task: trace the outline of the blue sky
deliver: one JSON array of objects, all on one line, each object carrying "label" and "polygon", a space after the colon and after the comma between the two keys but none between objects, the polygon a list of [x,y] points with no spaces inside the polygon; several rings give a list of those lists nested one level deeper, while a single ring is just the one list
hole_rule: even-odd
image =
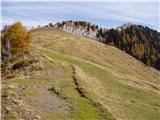
[{"label": "blue sky", "polygon": [[130,2],[124,1],[119,2],[115,0],[111,1],[100,1],[92,0],[92,2],[82,0],[81,2],[73,2],[70,0],[70,2],[66,0],[59,0],[62,2],[55,2],[55,0],[39,0],[39,2],[31,0],[26,1],[24,0],[15,0],[17,1],[11,0],[4,0],[6,1],[2,1],[2,5],[1,9],[2,13],[2,17],[1,21],[2,25],[8,24],[12,24],[13,22],[20,21],[26,26],[28,27],[40,25],[45,25],[49,23],[50,22],[55,23],[59,21],[60,22],[64,20],[80,20],[89,21],[102,27],[110,28],[113,27],[117,27],[122,25],[127,22],[144,25],[157,30],[160,30],[159,25],[160,27],[159,14],[159,0],[145,1],[142,0],[141,2],[131,0]]}]

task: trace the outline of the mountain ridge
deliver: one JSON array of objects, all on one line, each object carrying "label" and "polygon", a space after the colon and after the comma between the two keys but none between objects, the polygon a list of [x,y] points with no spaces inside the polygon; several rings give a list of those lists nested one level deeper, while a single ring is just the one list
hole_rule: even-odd
[{"label": "mountain ridge", "polygon": [[149,66],[151,66],[157,69],[160,69],[160,33],[157,31],[150,28],[146,26],[138,25],[130,23],[126,23],[123,25],[116,28],[109,28],[111,29],[101,28],[97,26],[99,25],[91,24],[90,22],[80,21],[75,21],[69,20],[71,21],[64,21],[61,23],[57,22],[59,23],[53,24],[51,23],[45,27],[54,28],[58,28],[64,30],[64,31],[72,33],[76,35],[79,35],[91,38],[97,41],[114,46],[122,50],[139,60],[145,64]]}]

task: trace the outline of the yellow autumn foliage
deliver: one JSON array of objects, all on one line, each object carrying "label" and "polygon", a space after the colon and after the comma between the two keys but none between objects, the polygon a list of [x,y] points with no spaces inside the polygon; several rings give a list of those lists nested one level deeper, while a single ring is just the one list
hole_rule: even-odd
[{"label": "yellow autumn foliage", "polygon": [[24,52],[28,52],[29,50],[29,46],[31,42],[31,34],[28,32],[27,31],[23,26],[21,22],[17,22],[7,28],[4,33],[3,40],[3,43],[5,43],[4,41],[5,41],[9,40],[11,45],[11,50],[12,54],[23,54]]}]

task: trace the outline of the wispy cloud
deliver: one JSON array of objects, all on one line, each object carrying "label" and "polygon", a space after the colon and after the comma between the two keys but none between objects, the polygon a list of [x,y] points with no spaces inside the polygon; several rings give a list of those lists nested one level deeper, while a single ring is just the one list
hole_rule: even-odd
[{"label": "wispy cloud", "polygon": [[126,22],[131,22],[139,24],[146,25],[155,29],[158,29],[159,23],[159,9],[158,2],[154,1],[154,2],[104,2],[52,2],[26,2],[3,2],[2,5],[2,23],[5,24],[9,24],[15,21],[19,20],[21,21],[27,26],[43,25],[48,23],[50,22],[54,22],[54,23],[59,21],[71,19],[76,20],[85,20],[90,21],[96,24],[100,25],[104,27],[114,27],[118,25],[121,25]]}]

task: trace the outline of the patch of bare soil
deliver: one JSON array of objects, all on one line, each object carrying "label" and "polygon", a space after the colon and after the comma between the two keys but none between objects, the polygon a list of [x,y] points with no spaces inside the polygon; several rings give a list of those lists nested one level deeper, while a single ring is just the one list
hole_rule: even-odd
[{"label": "patch of bare soil", "polygon": [[72,111],[72,107],[69,105],[69,101],[64,99],[59,96],[59,94],[60,90],[57,90],[57,89],[53,87],[54,88],[48,88],[48,89],[42,86],[34,86],[33,90],[37,93],[36,94],[34,97],[30,97],[27,101],[27,104],[33,107],[41,117],[42,119],[46,119],[46,117],[50,114],[64,114],[62,115],[68,114]]},{"label": "patch of bare soil", "polygon": [[[47,88],[41,85],[34,85],[26,88],[22,87],[24,86],[19,86],[19,88],[15,88],[14,86],[9,86],[5,88],[2,89],[2,119],[5,120],[43,120],[47,119],[48,115],[52,114],[57,115],[65,115],[69,114],[72,110],[72,107],[70,102],[69,99],[66,99],[59,96],[60,90],[56,88],[52,87],[53,88]],[[33,94],[27,95],[28,90],[33,92]]]},{"label": "patch of bare soil", "polygon": [[2,119],[5,120],[39,120],[40,118],[40,117],[35,111],[33,107],[29,105],[27,105],[23,99],[24,95],[25,97],[25,91],[27,90],[22,87],[17,88],[14,86],[8,86],[2,89]]}]

